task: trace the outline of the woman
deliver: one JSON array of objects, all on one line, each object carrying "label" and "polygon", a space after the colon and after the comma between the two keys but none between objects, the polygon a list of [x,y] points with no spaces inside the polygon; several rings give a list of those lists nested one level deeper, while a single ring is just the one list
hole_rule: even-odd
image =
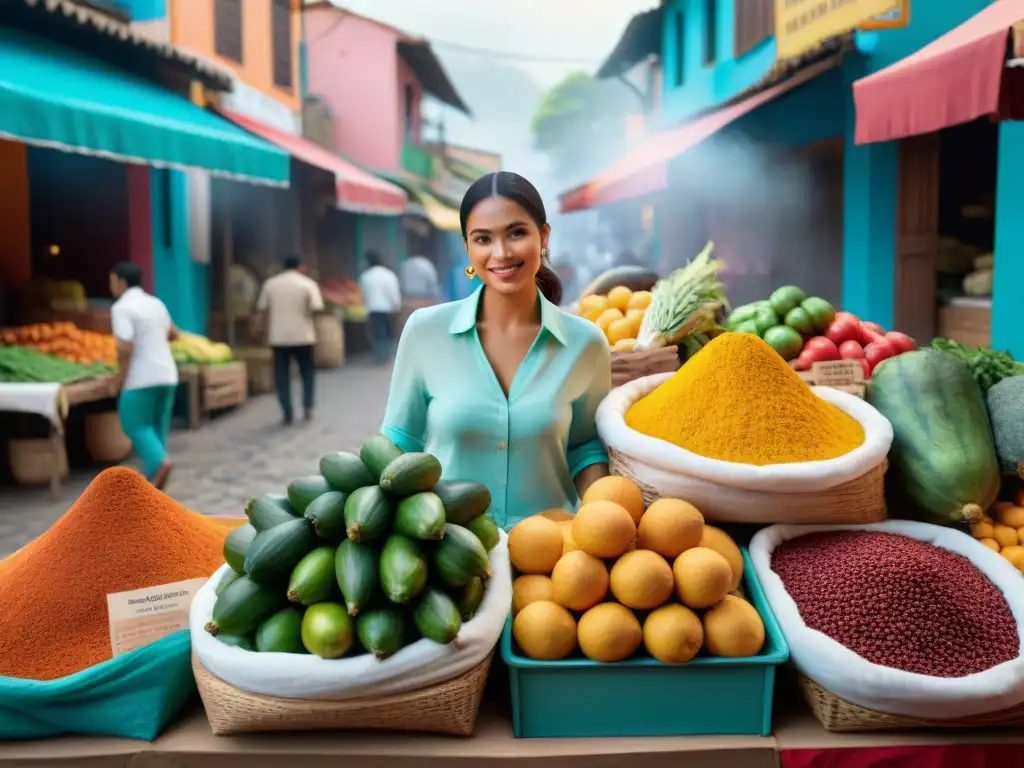
[{"label": "woman", "polygon": [[560,310],[561,284],[547,263],[550,228],[539,192],[525,179],[507,171],[482,176],[466,193],[460,209],[461,227],[470,262],[466,278],[479,277],[484,285],[467,299],[418,310],[410,318],[400,339],[382,433],[406,451],[428,451],[441,461],[447,479],[477,480],[486,484],[492,493],[491,517],[503,527],[550,508],[574,508],[591,483],[608,474],[607,456],[596,434],[595,411],[610,389],[611,356],[608,345],[597,326]]}]

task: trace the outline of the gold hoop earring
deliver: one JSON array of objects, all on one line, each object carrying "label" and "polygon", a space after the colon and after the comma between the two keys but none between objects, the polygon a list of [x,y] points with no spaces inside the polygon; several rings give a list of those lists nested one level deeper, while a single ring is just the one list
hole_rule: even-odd
[{"label": "gold hoop earring", "polygon": [[474,266],[469,266],[465,268],[464,273],[467,279],[471,280],[476,277],[476,272]]}]

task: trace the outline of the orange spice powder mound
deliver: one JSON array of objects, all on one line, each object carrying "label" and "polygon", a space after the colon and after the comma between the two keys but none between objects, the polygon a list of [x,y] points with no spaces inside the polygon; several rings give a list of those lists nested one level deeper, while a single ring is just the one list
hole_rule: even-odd
[{"label": "orange spice powder mound", "polygon": [[106,600],[108,594],[162,585],[212,575],[223,563],[223,543],[231,526],[194,513],[153,487],[136,471],[119,467],[106,470],[96,477],[74,504],[49,530],[0,564],[0,676],[49,681],[72,674],[112,658]]}]

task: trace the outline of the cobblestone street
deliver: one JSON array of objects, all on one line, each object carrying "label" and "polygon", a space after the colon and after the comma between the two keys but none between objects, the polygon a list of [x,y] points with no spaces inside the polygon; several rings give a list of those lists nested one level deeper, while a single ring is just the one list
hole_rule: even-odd
[{"label": "cobblestone street", "polygon": [[[333,450],[356,449],[364,438],[378,430],[387,398],[390,368],[356,361],[337,371],[318,372],[316,413],[313,423],[281,427],[279,406],[273,394],[254,397],[242,408],[211,420],[193,433],[180,428],[172,434],[171,451],[176,465],[166,491],[194,511],[215,515],[240,514],[246,499],[263,492],[282,492],[291,478],[316,472],[319,455]],[[53,499],[47,489],[0,488],[0,557],[10,554],[46,530],[70,506],[92,478],[92,472],[74,472],[59,499]],[[294,381],[294,397],[299,397],[298,382]]]}]

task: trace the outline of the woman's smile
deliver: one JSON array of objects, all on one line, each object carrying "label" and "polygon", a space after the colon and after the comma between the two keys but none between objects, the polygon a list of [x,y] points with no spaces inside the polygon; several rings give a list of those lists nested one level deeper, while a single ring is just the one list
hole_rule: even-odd
[{"label": "woman's smile", "polygon": [[515,276],[520,272],[525,265],[525,261],[521,261],[511,264],[492,267],[488,267],[488,271],[500,278],[507,278]]}]

